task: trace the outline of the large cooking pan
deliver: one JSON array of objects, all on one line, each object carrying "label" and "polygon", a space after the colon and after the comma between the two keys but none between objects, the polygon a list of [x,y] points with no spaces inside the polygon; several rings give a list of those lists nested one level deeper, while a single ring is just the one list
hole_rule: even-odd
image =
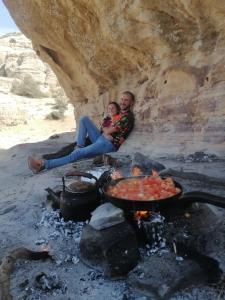
[{"label": "large cooking pan", "polygon": [[106,200],[109,201],[116,206],[126,210],[131,210],[135,211],[142,210],[161,210],[169,208],[178,207],[182,208],[195,202],[208,203],[220,207],[225,208],[225,198],[207,193],[198,191],[186,192],[184,194],[182,186],[178,182],[174,181],[176,187],[182,191],[177,194],[171,197],[157,200],[132,200],[120,198],[117,198],[109,194],[108,191],[109,187],[116,185],[119,181],[127,179],[143,178],[146,176],[140,176],[138,177],[126,178],[122,178],[111,181],[105,184],[102,189],[103,194]]}]

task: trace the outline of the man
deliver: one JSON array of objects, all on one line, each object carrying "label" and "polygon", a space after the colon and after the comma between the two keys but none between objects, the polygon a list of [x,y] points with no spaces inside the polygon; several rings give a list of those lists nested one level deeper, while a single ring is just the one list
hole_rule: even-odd
[{"label": "man", "polygon": [[[67,164],[78,160],[84,158],[88,158],[99,155],[109,152],[114,152],[118,150],[120,146],[125,140],[129,134],[132,130],[134,125],[134,118],[132,108],[134,104],[135,98],[133,94],[129,91],[125,91],[122,95],[120,101],[121,114],[121,118],[110,127],[103,128],[101,132],[96,126],[89,118],[85,116],[80,119],[78,134],[77,139],[77,148],[68,155],[60,158],[47,160],[41,159],[35,159],[31,157],[28,158],[28,166],[35,174],[45,169],[49,169]],[[92,143],[92,144],[85,147],[85,142],[87,135]]]}]

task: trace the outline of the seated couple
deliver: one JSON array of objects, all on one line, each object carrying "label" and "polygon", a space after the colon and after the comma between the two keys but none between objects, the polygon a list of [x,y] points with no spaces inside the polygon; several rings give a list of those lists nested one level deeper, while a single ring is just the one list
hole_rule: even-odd
[{"label": "seated couple", "polygon": [[[43,159],[36,159],[32,157],[28,157],[28,166],[35,174],[45,169],[49,169],[71,163],[83,158],[89,158],[109,152],[116,152],[132,130],[134,125],[134,116],[132,110],[135,99],[134,95],[131,92],[127,91],[122,94],[120,101],[120,107],[115,101],[108,104],[108,116],[103,119],[100,130],[87,116],[81,117],[79,124],[77,139],[77,148],[69,154],[61,158],[45,160]],[[92,144],[85,146],[85,144],[87,135]]]}]

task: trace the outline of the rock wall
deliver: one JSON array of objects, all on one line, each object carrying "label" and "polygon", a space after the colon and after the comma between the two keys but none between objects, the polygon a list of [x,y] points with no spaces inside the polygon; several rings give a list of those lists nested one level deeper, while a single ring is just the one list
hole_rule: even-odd
[{"label": "rock wall", "polygon": [[65,98],[62,88],[61,88],[55,75],[47,64],[40,60],[33,49],[31,41],[22,34],[20,33],[10,33],[0,36],[0,92],[8,94],[8,93],[33,98],[41,98],[52,97],[54,98],[60,95]]},{"label": "rock wall", "polygon": [[141,150],[155,156],[191,153],[197,151],[213,152],[221,156],[225,155],[225,122],[224,118],[225,108],[225,2],[220,0],[201,0],[197,1],[177,0],[126,0],[122,1],[110,0],[93,0],[57,1],[33,0],[28,3],[23,1],[3,0],[17,24],[27,37],[31,39],[38,55],[50,64],[72,103],[76,104],[76,119],[82,114],[87,114],[98,119],[102,114],[108,100],[118,100],[119,94],[124,90],[132,90],[138,96],[135,107],[136,119],[136,126],[126,145],[122,147],[121,151],[132,150]]},{"label": "rock wall", "polygon": [[7,126],[16,126],[20,124],[26,124],[32,120],[49,118],[54,114],[59,118],[63,118],[65,112],[73,111],[71,107],[72,105],[68,107],[68,99],[60,86],[56,77],[51,68],[38,57],[32,47],[32,42],[20,33],[9,33],[4,35],[0,36],[0,131],[6,130]]}]

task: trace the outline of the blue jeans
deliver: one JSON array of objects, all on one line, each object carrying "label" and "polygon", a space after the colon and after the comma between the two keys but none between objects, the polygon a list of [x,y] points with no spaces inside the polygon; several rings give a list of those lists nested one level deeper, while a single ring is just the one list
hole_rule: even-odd
[{"label": "blue jeans", "polygon": [[[83,117],[84,121],[80,121],[80,126],[82,122],[82,126],[79,128],[78,137],[78,142],[77,140],[78,145],[82,146],[85,139],[87,135],[87,133],[92,142],[92,144],[86,147],[78,148],[72,152],[68,155],[61,158],[56,159],[48,160],[45,161],[45,169],[49,169],[67,164],[78,160],[84,158],[89,158],[109,152],[113,152],[117,151],[116,147],[113,145],[111,141],[107,139],[102,135],[101,134],[99,130],[91,121],[88,117]],[[86,126],[88,122],[91,128],[87,128]],[[93,124],[94,126],[90,125]],[[81,129],[81,134],[80,132]]]},{"label": "blue jeans", "polygon": [[96,142],[96,140],[100,137],[101,133],[99,129],[97,127],[87,116],[84,116],[80,118],[80,120],[78,129],[77,140],[77,144],[80,148],[81,147],[85,146],[86,137],[88,136],[92,143]]}]

